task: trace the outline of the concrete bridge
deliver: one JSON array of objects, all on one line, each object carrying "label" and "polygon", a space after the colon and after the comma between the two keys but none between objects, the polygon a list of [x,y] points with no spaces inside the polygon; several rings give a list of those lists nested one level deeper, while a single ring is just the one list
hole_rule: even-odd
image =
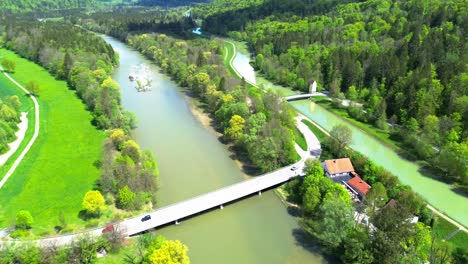
[{"label": "concrete bridge", "polygon": [[227,204],[243,198],[253,194],[261,195],[262,191],[269,189],[276,186],[280,185],[301,174],[304,166],[304,161],[302,160],[290,166],[286,167],[270,173],[237,183],[196,197],[171,205],[159,209],[147,214],[151,216],[151,219],[143,222],[141,220],[143,215],[123,221],[120,225],[125,227],[127,236],[137,235],[143,232],[170,224],[178,224],[183,219],[209,210],[215,208],[223,209]]},{"label": "concrete bridge", "polygon": [[[320,143],[316,137],[307,126],[301,122],[305,117],[299,115],[296,119],[298,129],[303,133],[308,146],[308,150],[303,150],[296,143],[295,147],[297,152],[301,156],[301,160],[295,163],[272,172],[243,181],[181,202],[154,210],[150,212],[134,217],[126,219],[121,222],[113,225],[127,236],[134,236],[156,228],[172,224],[178,224],[184,219],[194,216],[212,209],[223,209],[228,204],[251,195],[261,195],[262,191],[276,187],[294,178],[302,175],[305,164],[305,160],[309,158],[316,158],[320,155],[321,149]],[[86,235],[96,237],[101,235],[104,227],[100,227],[95,229],[89,230],[79,233],[41,239],[32,241],[44,247],[51,246],[68,245],[79,236]],[[15,243],[14,240],[0,241],[0,249],[3,245]],[[141,220],[149,214],[151,219],[144,221]]]}]

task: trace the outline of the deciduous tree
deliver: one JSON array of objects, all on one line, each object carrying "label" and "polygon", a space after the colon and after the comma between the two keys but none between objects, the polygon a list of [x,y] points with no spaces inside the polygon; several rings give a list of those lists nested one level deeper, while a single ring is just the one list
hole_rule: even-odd
[{"label": "deciduous tree", "polygon": [[128,210],[134,201],[136,196],[136,194],[129,189],[128,185],[125,185],[123,188],[119,189],[118,194],[118,202],[121,207]]},{"label": "deciduous tree", "polygon": [[352,141],[352,133],[351,129],[344,125],[337,125],[332,128],[332,129],[330,133],[331,137],[328,142],[329,142],[330,147],[335,154],[340,156],[342,155],[344,150]]},{"label": "deciduous tree", "polygon": [[238,142],[241,139],[245,125],[245,121],[242,117],[238,115],[234,115],[229,121],[229,127],[225,129],[225,134],[227,138],[234,141],[234,142]]},{"label": "deciduous tree", "polygon": [[156,264],[166,263],[168,264],[172,263],[176,264],[189,264],[190,262],[189,258],[187,254],[188,248],[178,240],[174,241],[170,240],[165,240],[162,244],[160,248],[156,250],[151,254],[150,259],[151,263]]},{"label": "deciduous tree", "polygon": [[30,93],[36,96],[38,96],[40,92],[40,86],[38,82],[34,80],[27,82],[26,88]]},{"label": "deciduous tree", "polygon": [[82,205],[85,210],[92,214],[98,214],[103,210],[105,209],[105,200],[104,198],[100,192],[96,190],[88,191],[84,196]]},{"label": "deciduous tree", "polygon": [[21,229],[27,229],[31,228],[31,227],[34,222],[33,218],[30,212],[26,210],[22,210],[18,212],[16,216],[16,226]]},{"label": "deciduous tree", "polygon": [[1,63],[6,72],[14,73],[16,69],[16,63],[13,59],[9,58],[3,58]]}]

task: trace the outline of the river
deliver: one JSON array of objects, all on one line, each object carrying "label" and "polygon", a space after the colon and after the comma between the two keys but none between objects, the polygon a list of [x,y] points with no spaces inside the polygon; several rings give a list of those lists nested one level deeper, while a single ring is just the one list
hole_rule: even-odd
[{"label": "river", "polygon": [[[468,199],[464,196],[456,192],[452,186],[445,183],[423,175],[420,171],[420,166],[401,157],[394,151],[387,147],[371,136],[335,115],[324,108],[308,100],[300,100],[291,103],[298,111],[307,116],[325,129],[329,131],[337,124],[342,124],[350,128],[353,133],[353,140],[351,147],[366,156],[398,177],[402,183],[408,185],[425,199],[430,204],[465,226],[468,226]],[[238,50],[237,54],[241,59],[233,61],[233,66],[242,74],[246,73],[249,78],[256,73],[247,59],[250,55]],[[277,87],[266,81],[262,78],[265,87]],[[280,89],[283,94],[290,94],[284,91],[284,87]]]},{"label": "river", "polygon": [[[125,109],[134,112],[138,118],[138,127],[133,132],[134,139],[145,149],[150,149],[157,157],[160,173],[160,188],[157,195],[158,207],[167,205],[241,181],[247,178],[232,158],[232,154],[219,141],[215,134],[202,126],[192,113],[183,91],[171,80],[139,53],[117,40],[110,37],[103,37],[120,54],[120,66],[114,71],[113,78],[121,85],[122,95],[122,102]],[[215,210],[189,219],[176,226],[169,226],[156,231],[169,239],[177,239],[188,245],[191,263],[327,263],[317,251],[317,246],[304,242],[304,236],[295,219],[288,213],[287,209],[273,191],[268,191],[259,196],[254,196],[226,206],[221,210]],[[138,93],[128,78],[132,67],[141,64],[149,65],[149,70],[153,80],[153,91]]]}]

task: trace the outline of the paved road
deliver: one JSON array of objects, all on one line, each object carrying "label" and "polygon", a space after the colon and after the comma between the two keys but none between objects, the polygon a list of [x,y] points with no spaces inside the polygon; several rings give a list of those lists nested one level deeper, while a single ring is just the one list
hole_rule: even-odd
[{"label": "paved road", "polygon": [[39,134],[40,126],[40,109],[37,100],[34,95],[30,94],[28,90],[26,89],[8,74],[4,70],[0,65],[0,69],[6,77],[27,94],[29,94],[34,104],[35,118],[34,133],[31,139],[25,148],[15,161],[12,166],[5,175],[0,182],[0,190],[9,178],[14,172],[30,149],[33,144],[37,138]]}]

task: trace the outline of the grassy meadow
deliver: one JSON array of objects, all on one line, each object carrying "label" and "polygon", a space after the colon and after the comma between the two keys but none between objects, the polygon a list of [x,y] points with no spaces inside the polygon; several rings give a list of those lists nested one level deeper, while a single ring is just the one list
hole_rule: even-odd
[{"label": "grassy meadow", "polygon": [[[40,106],[40,135],[20,165],[5,185],[0,191],[0,228],[8,227],[14,225],[16,213],[20,210],[29,210],[34,218],[33,230],[35,234],[52,233],[55,226],[60,223],[59,219],[60,214],[69,227],[79,227],[85,225],[85,221],[79,218],[79,212],[81,208],[82,199],[86,191],[93,189],[95,182],[99,176],[99,170],[92,164],[101,158],[102,144],[105,137],[104,132],[98,130],[91,124],[92,116],[74,92],[68,88],[66,82],[57,80],[43,68],[27,60],[21,58],[9,51],[1,49],[0,56],[14,58],[16,62],[16,72],[11,76],[24,86],[30,80],[38,81],[41,88],[38,98]],[[3,87],[5,82],[4,77],[0,77],[0,82],[2,93],[9,93]],[[27,103],[22,105],[25,109],[33,107]],[[31,124],[33,119],[29,116]]]}]

